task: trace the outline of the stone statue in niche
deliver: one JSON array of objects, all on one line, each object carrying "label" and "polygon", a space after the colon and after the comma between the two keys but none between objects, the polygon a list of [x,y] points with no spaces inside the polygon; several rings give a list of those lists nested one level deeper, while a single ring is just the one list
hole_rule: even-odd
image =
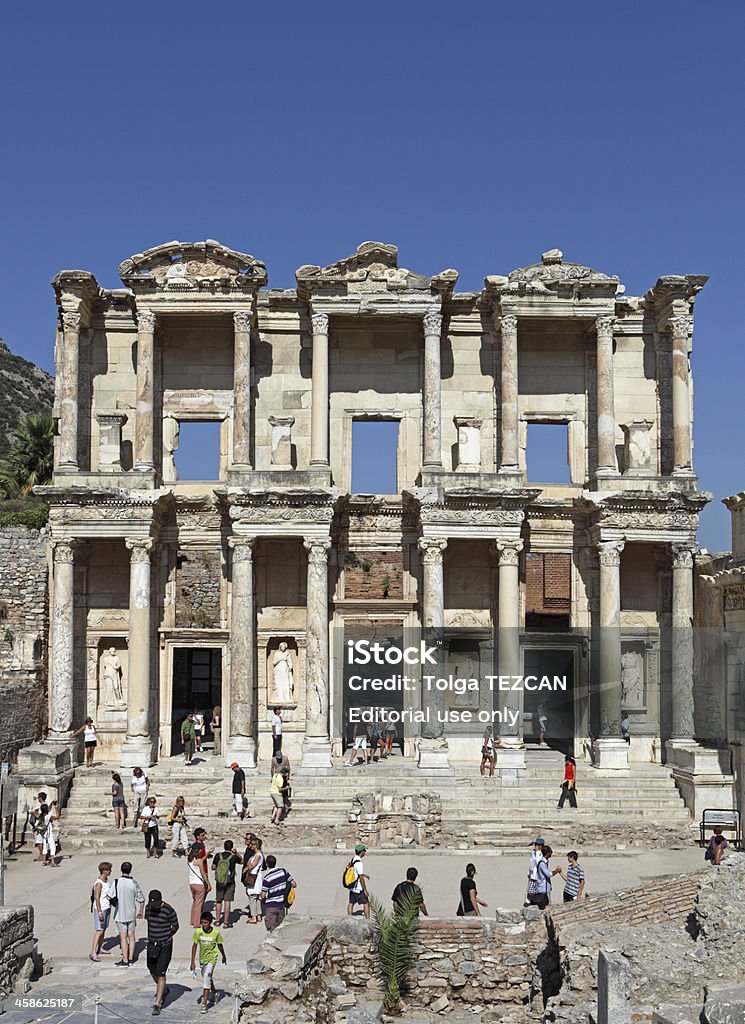
[{"label": "stone statue in niche", "polygon": [[629,650],[622,654],[621,665],[622,704],[624,708],[637,707],[643,705],[643,685],[642,662],[641,654],[637,651]]},{"label": "stone statue in niche", "polygon": [[162,431],[163,467],[163,478],[165,482],[174,482],[179,478],[175,463],[175,453],[179,446],[180,424],[176,418],[171,415],[164,417]]},{"label": "stone statue in niche", "polygon": [[103,655],[101,659],[101,691],[103,705],[109,708],[120,709],[126,706],[123,696],[123,675],[122,666],[115,647],[110,647]]},{"label": "stone statue in niche", "polygon": [[290,704],[294,702],[294,680],[293,655],[286,642],[282,640],[272,657],[272,676],[273,698],[278,704]]}]

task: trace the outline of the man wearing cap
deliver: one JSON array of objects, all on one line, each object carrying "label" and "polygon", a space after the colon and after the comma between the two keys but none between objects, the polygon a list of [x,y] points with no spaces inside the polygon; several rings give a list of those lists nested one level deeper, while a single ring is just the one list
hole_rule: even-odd
[{"label": "man wearing cap", "polygon": [[166,973],[171,960],[173,943],[173,937],[179,929],[178,918],[174,909],[168,904],[164,902],[160,891],[154,889],[149,893],[145,916],[148,925],[147,962],[148,969],[156,985],[155,1001],[152,1010],[152,1015],[159,1015],[168,989],[166,985]]},{"label": "man wearing cap", "polygon": [[528,895],[530,895],[532,889],[534,889],[538,879],[538,864],[543,858],[544,839],[540,836],[535,839],[531,853],[530,858],[528,876]]},{"label": "man wearing cap", "polygon": [[246,790],[245,774],[237,762],[233,762],[230,766],[233,771],[232,791],[234,800],[234,809],[236,814],[242,819],[246,817],[246,809],[244,806],[244,801]]},{"label": "man wearing cap", "polygon": [[366,852],[366,846],[362,843],[358,843],[355,847],[355,855],[352,859],[351,864],[355,872],[356,882],[349,891],[349,901],[347,911],[349,915],[353,915],[355,906],[362,906],[365,918],[370,918],[369,896],[366,883],[369,877],[365,874],[362,857]]}]

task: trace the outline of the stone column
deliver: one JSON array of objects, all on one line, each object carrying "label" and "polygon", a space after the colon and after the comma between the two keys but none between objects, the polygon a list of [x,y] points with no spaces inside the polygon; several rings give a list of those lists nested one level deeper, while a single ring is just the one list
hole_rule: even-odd
[{"label": "stone column", "polygon": [[74,471],[78,469],[79,360],[79,346],[81,315],[77,312],[66,311],[62,313],[63,339],[62,337],[61,382],[59,413],[59,468]]},{"label": "stone column", "polygon": [[501,316],[500,324],[501,334],[501,451],[500,472],[512,474],[520,473],[519,460],[518,398],[518,318],[514,315]]},{"label": "stone column", "polygon": [[251,470],[250,450],[251,442],[251,355],[250,336],[252,315],[250,310],[240,310],[233,313],[234,331],[234,381],[233,442],[232,465],[234,469]]},{"label": "stone column", "polygon": [[674,472],[689,475],[692,471],[688,352],[688,341],[692,319],[686,315],[672,317],[669,322],[672,342],[672,405],[673,429]]},{"label": "stone column", "polygon": [[329,315],[322,313],[316,313],[311,316],[313,334],[312,349],[312,397],[311,420],[311,454],[310,465],[328,469],[329,463],[329,449],[328,445],[329,427],[329,388],[328,347]]},{"label": "stone column", "polygon": [[613,328],[616,320],[613,316],[603,315],[596,318],[597,350],[597,445],[598,458],[597,473],[601,475],[618,475],[615,445],[614,363],[613,344]]},{"label": "stone column", "polygon": [[[519,559],[523,544],[522,540],[496,541],[495,547],[499,557],[498,572],[499,581],[498,594],[498,675],[512,677],[520,676],[519,593]],[[505,777],[514,777],[514,769],[525,768],[525,759],[523,739],[522,691],[496,690],[499,709],[517,716],[516,723],[502,722],[499,729],[500,745],[496,750],[496,765]]]},{"label": "stone column", "polygon": [[672,545],[672,722],[671,739],[692,742],[694,737],[693,652],[693,569],[694,561],[692,549],[685,545]]},{"label": "stone column", "polygon": [[598,955],[597,970],[597,1024],[632,1024],[632,1007],[631,1000],[633,979],[629,961],[622,953],[600,950]]},{"label": "stone column", "polygon": [[73,720],[73,678],[74,634],[74,555],[75,541],[66,539],[54,542],[53,555],[53,612],[50,691],[50,732],[48,738],[50,742],[68,741],[71,735]]},{"label": "stone column", "polygon": [[302,755],[302,768],[309,770],[326,769],[332,767],[329,722],[330,690],[329,685],[328,561],[328,555],[331,545],[330,538],[306,538],[303,545],[308,553],[306,611],[307,658],[306,665],[306,732]]},{"label": "stone column", "polygon": [[135,449],[134,470],[149,472],[154,471],[154,421],[153,417],[154,403],[154,339],[156,316],[151,310],[140,310],[138,316],[136,390]]},{"label": "stone column", "polygon": [[225,747],[226,765],[236,761],[243,767],[256,767],[255,714],[256,687],[255,682],[255,614],[253,558],[255,539],[248,537],[236,537],[229,540],[232,551],[231,570],[232,583],[230,611],[230,700],[229,719],[230,735]]},{"label": "stone column", "polygon": [[128,696],[126,736],[122,746],[122,767],[147,767],[153,763],[152,725],[150,700],[151,650],[151,558],[152,540],[148,538],[139,538],[125,541],[130,551]]},{"label": "stone column", "polygon": [[424,362],[423,385],[423,469],[437,469],[442,467],[441,425],[441,340],[442,318],[441,313],[432,311],[424,315]]},{"label": "stone column", "polygon": [[[424,666],[421,670],[421,675],[433,675],[439,677],[445,675],[445,656],[443,632],[444,624],[444,552],[447,546],[447,540],[443,538],[425,538],[418,540],[422,563],[422,592],[421,599],[423,640],[439,648],[440,660],[437,666]],[[422,678],[422,706],[429,718],[423,723],[419,751],[418,768],[426,770],[450,771],[448,756],[448,743],[444,733],[444,724],[437,716],[444,708],[444,693],[440,691],[428,691]]]},{"label": "stone column", "polygon": [[620,724],[622,703],[621,662],[620,596],[620,563],[624,540],[611,541],[601,541],[598,545],[598,552],[600,571],[599,596],[599,667],[598,690],[600,717],[600,734],[597,744],[596,767],[604,769],[628,769],[628,747],[620,734]]}]

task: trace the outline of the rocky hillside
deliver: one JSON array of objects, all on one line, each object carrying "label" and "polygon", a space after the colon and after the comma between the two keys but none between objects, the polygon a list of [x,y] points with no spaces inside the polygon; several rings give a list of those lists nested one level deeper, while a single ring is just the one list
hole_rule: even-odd
[{"label": "rocky hillside", "polygon": [[12,354],[6,344],[0,338],[0,458],[3,454],[15,428],[27,415],[51,409],[54,396],[54,378],[31,362],[19,356]]}]

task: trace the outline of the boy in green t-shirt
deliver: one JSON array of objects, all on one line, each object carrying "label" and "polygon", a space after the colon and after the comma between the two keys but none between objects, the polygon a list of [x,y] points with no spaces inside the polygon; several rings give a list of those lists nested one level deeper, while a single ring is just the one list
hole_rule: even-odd
[{"label": "boy in green t-shirt", "polygon": [[201,1013],[206,1013],[208,1000],[211,992],[213,1005],[215,1000],[216,994],[213,977],[218,958],[218,949],[224,965],[227,961],[223,945],[223,938],[218,929],[213,926],[213,917],[211,913],[205,911],[201,916],[201,926],[193,933],[190,970],[196,978],[196,953],[199,948],[199,962],[203,985],[203,991],[201,999]]}]

